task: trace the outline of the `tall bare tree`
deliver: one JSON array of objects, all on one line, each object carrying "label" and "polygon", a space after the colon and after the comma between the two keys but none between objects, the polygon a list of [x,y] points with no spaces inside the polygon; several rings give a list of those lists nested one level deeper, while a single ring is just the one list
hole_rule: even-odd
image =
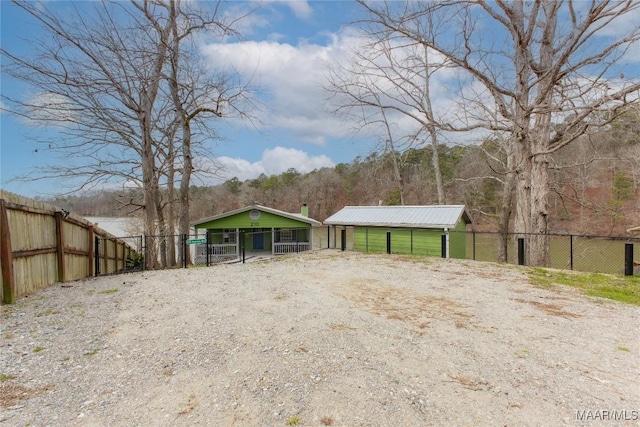
[{"label": "tall bare tree", "polygon": [[[434,74],[447,65],[443,61],[432,60],[427,47],[410,40],[392,39],[370,27],[366,32],[365,44],[353,52],[353,57],[348,64],[335,66],[330,75],[327,89],[334,97],[337,112],[349,114],[358,124],[359,128],[375,126],[379,128],[381,139],[385,141],[383,148],[385,152],[400,152],[412,147],[424,145],[425,141],[433,150],[432,163],[439,204],[445,204],[446,200],[439,159],[437,118],[434,114],[431,97],[431,87]],[[403,198],[403,184],[397,157],[396,161],[395,176]],[[397,126],[397,122],[406,118],[413,126],[403,131]]]},{"label": "tall bare tree", "polygon": [[[222,2],[209,2],[206,9],[199,9],[192,3],[175,0],[163,4],[168,10],[171,31],[170,52],[166,77],[168,84],[168,90],[180,129],[181,141],[179,203],[179,232],[185,234],[189,233],[189,217],[191,177],[194,171],[193,157],[194,153],[194,127],[211,141],[218,138],[210,118],[227,118],[234,116],[249,118],[248,107],[251,103],[249,83],[242,83],[235,72],[226,70],[222,66],[213,72],[202,64],[192,37],[199,33],[206,32],[221,39],[239,35],[233,28],[239,18],[231,18],[222,14],[219,9]],[[154,24],[160,26],[161,22]]]},{"label": "tall bare tree", "polygon": [[[61,134],[45,142],[49,148],[71,158],[77,158],[79,163],[68,162],[45,170],[42,177],[79,178],[79,188],[111,180],[118,177],[140,182],[144,192],[145,234],[156,235],[157,211],[155,201],[158,188],[158,179],[154,138],[155,124],[154,108],[160,89],[171,27],[166,23],[155,32],[147,31],[148,23],[143,15],[134,12],[135,8],[147,15],[156,13],[155,6],[147,2],[133,2],[134,10],[118,3],[75,4],[71,4],[62,17],[45,3],[14,2],[15,6],[20,8],[38,22],[46,34],[33,57],[19,56],[2,48],[2,54],[11,60],[6,70],[14,77],[28,84],[38,92],[32,99],[5,99],[19,113],[35,121],[56,127]],[[147,262],[153,268],[156,256],[152,253]]]},{"label": "tall bare tree", "polygon": [[[639,80],[623,77],[624,65],[621,59],[629,49],[637,48],[640,31],[635,25],[623,36],[600,37],[605,30],[612,31],[626,15],[640,9],[640,3],[631,0],[623,1],[595,0],[588,3],[571,1],[489,2],[481,0],[430,2],[370,2],[358,0],[369,16],[368,22],[389,38],[402,37],[423,45],[442,56],[461,72],[461,89],[457,94],[465,118],[456,129],[466,130],[477,125],[493,131],[510,132],[515,155],[514,171],[516,178],[515,230],[527,239],[527,262],[536,265],[548,264],[549,258],[548,242],[545,236],[549,226],[549,155],[562,147],[577,141],[580,136],[606,124],[638,102]],[[428,30],[427,22],[433,18],[446,23],[448,30],[439,33]],[[613,112],[608,118],[599,113],[604,108]],[[499,112],[499,120],[494,120],[494,111]]]},{"label": "tall bare tree", "polygon": [[[197,3],[174,0],[133,0],[128,3],[113,2],[69,4],[62,16],[56,7],[47,4],[15,1],[14,5],[34,19],[45,30],[35,55],[19,55],[2,47],[1,54],[9,59],[5,69],[11,75],[27,84],[35,92],[31,98],[10,98],[3,95],[3,101],[12,111],[58,132],[44,142],[45,149],[78,161],[48,165],[40,170],[39,178],[72,178],[79,189],[124,179],[141,187],[144,193],[145,234],[149,236],[147,266],[154,268],[157,259],[154,237],[158,232],[174,234],[173,185],[180,179],[180,230],[187,234],[189,221],[189,190],[193,169],[193,127],[195,122],[202,141],[215,133],[213,124],[197,119],[206,113],[221,117],[236,108],[235,100],[246,99],[244,89],[234,73],[200,69],[194,74],[192,63],[201,64],[196,45],[190,39],[198,32],[218,30],[215,35],[221,38],[229,33],[233,19],[225,23],[218,8],[221,2],[209,3],[200,9]],[[162,250],[162,264],[174,256]],[[190,42],[189,57],[182,46]],[[169,199],[160,190],[168,187]],[[172,138],[180,136],[179,145]],[[168,216],[163,211],[168,205]]]}]

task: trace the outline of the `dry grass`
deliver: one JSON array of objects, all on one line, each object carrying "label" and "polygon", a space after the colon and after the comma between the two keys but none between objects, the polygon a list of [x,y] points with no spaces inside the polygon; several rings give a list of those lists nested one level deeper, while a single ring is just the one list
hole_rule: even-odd
[{"label": "dry grass", "polygon": [[358,329],[346,325],[342,323],[334,323],[330,325],[330,327],[331,329],[339,331],[354,331]]},{"label": "dry grass", "polygon": [[519,298],[513,299],[518,302],[529,304],[540,310],[545,312],[551,315],[569,318],[576,318],[581,317],[580,315],[566,311],[560,305],[556,304],[542,303],[542,302],[527,300]]},{"label": "dry grass", "polygon": [[465,388],[470,390],[477,391],[482,390],[488,388],[489,384],[485,381],[476,381],[472,380],[465,376],[461,375],[454,375],[448,374],[450,378],[462,385]]},{"label": "dry grass", "polygon": [[31,389],[24,386],[13,381],[5,381],[0,383],[0,406],[6,408],[14,406],[25,400],[45,391],[53,389],[53,385],[47,385],[47,386],[35,389]]},{"label": "dry grass", "polygon": [[191,394],[188,399],[187,402],[182,405],[182,409],[178,410],[178,414],[183,415],[187,414],[194,410],[198,405],[199,404],[194,394]]},{"label": "dry grass", "polygon": [[329,426],[333,425],[334,420],[333,419],[331,416],[323,416],[320,421],[322,425]]},{"label": "dry grass", "polygon": [[465,312],[467,306],[446,298],[415,293],[406,288],[392,286],[376,281],[370,281],[353,280],[348,283],[347,292],[341,292],[343,296],[369,312],[393,320],[402,321],[415,328],[420,335],[434,320],[453,320],[457,328],[465,327],[472,315]]}]

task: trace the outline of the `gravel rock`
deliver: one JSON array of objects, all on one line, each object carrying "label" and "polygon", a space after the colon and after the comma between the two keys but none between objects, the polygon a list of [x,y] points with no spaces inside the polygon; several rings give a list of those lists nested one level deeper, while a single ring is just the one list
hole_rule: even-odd
[{"label": "gravel rock", "polygon": [[531,284],[521,269],[469,261],[372,255],[326,250],[253,263],[137,273],[91,279],[58,285],[20,299],[15,306],[2,306],[2,338],[0,346],[0,424],[5,425],[118,426],[213,425],[457,426],[502,425],[527,426],[590,425],[637,425],[640,421],[640,309],[629,305],[584,296],[570,288],[541,289]]}]

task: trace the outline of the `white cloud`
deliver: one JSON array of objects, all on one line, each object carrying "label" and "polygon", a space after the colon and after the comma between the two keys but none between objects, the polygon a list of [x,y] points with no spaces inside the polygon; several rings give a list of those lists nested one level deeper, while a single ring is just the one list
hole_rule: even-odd
[{"label": "white cloud", "polygon": [[235,43],[209,44],[202,49],[212,65],[223,63],[230,64],[247,79],[253,79],[260,87],[263,101],[266,107],[259,117],[263,128],[286,129],[302,141],[315,144],[324,144],[328,137],[345,137],[347,133],[340,119],[327,112],[327,93],[322,89],[330,62],[347,54],[347,46],[344,39],[336,38],[326,46],[302,43],[296,46],[275,41],[250,41]]},{"label": "white cloud", "polygon": [[[597,34],[599,36],[605,36],[624,37],[633,32],[637,32],[638,28],[640,25],[640,8],[636,8],[615,18],[613,21],[601,29]],[[618,11],[627,6],[626,3],[620,2],[616,4],[615,3],[613,8]],[[589,7],[589,3],[585,3],[583,6]]]},{"label": "white cloud", "polygon": [[[329,68],[337,63],[346,64],[353,56],[353,51],[371,41],[355,29],[347,27],[338,32],[327,34],[327,44],[318,44],[303,42],[295,44],[280,42],[277,37],[270,40],[207,44],[202,51],[211,64],[230,64],[246,79],[252,79],[260,86],[263,111],[257,114],[260,123],[258,127],[266,134],[277,134],[290,141],[295,140],[306,144],[326,146],[330,140],[350,138],[354,129],[354,124],[330,113],[329,95],[324,89]],[[492,98],[479,83],[458,69],[444,68],[433,74],[431,82],[431,100],[434,111],[443,122],[450,122],[460,126],[477,121],[491,113]],[[388,116],[391,120],[397,135],[406,135],[415,131],[418,122],[398,113],[389,112]],[[239,165],[232,159],[227,159],[228,164],[236,170],[254,169],[260,173],[277,173],[265,171],[263,162]],[[384,131],[371,127],[361,131],[358,136],[368,138],[373,143],[384,136]],[[483,131],[459,136],[467,142],[483,137]],[[380,84],[389,95],[396,90],[382,80]],[[462,109],[459,103],[464,98],[470,106],[475,103],[475,108]],[[438,62],[439,56],[432,52],[430,63]],[[396,60],[411,53],[398,51]]]},{"label": "white cloud", "polygon": [[281,174],[291,168],[295,168],[298,172],[305,173],[324,167],[332,167],[336,165],[327,155],[312,156],[301,150],[291,148],[279,147],[268,149],[264,151],[260,160],[252,163],[242,158],[233,158],[224,156],[216,158],[215,161],[222,166],[223,170],[221,174],[224,180],[236,177],[242,181],[249,179],[254,179],[263,173],[268,176]]},{"label": "white cloud", "polygon": [[[328,100],[329,94],[325,89],[330,66],[335,68],[336,63],[346,64],[352,57],[355,50],[371,41],[355,29],[346,28],[337,33],[327,34],[327,45],[302,42],[294,45],[273,40],[209,44],[203,47],[203,53],[211,64],[222,63],[230,64],[247,79],[253,79],[260,87],[265,110],[258,114],[261,129],[267,133],[278,132],[286,132],[288,137],[296,139],[303,143],[325,146],[329,139],[351,137],[353,130],[353,123],[344,122],[345,117],[333,115],[330,111],[333,107]],[[455,79],[456,71],[445,68],[435,73],[432,80],[432,101],[435,106],[450,103],[451,92],[445,88],[448,80]],[[360,136],[368,134],[375,138],[376,129],[364,129]],[[398,125],[408,132],[408,128],[402,125],[406,121],[400,116]],[[381,86],[388,87],[388,83],[381,82]],[[416,123],[410,123],[412,128]]]},{"label": "white cloud", "polygon": [[307,1],[308,0],[263,0],[258,3],[267,4],[265,5],[276,3],[283,4],[290,8],[291,10],[297,18],[305,20],[310,18],[313,14],[313,10]]},{"label": "white cloud", "polygon": [[297,0],[293,1],[289,0],[282,0],[293,12],[298,18],[303,19],[308,19],[312,16],[313,12],[312,8],[306,0]]}]

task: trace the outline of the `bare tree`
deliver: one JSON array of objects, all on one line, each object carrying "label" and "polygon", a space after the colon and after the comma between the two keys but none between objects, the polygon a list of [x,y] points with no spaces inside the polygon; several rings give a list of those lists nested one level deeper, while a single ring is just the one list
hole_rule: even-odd
[{"label": "bare tree", "polygon": [[[347,65],[338,65],[331,72],[327,89],[333,96],[337,113],[348,113],[358,124],[359,129],[374,126],[380,127],[381,139],[386,142],[382,145],[384,152],[390,153],[401,152],[411,147],[423,145],[425,141],[433,147],[432,163],[439,205],[446,203],[438,150],[438,127],[431,100],[431,85],[434,74],[447,65],[443,61],[432,61],[427,47],[410,40],[391,39],[371,28],[365,31],[368,42],[358,50],[353,52],[353,57]],[[403,185],[398,156],[394,161],[394,174],[403,200]],[[403,131],[395,124],[403,118],[414,124],[411,130],[407,129]]]},{"label": "bare tree", "polygon": [[[134,9],[118,3],[99,3],[92,6],[89,14],[84,5],[71,4],[72,12],[61,17],[44,3],[14,2],[14,4],[37,21],[45,31],[46,37],[38,46],[37,54],[30,58],[15,55],[3,48],[1,53],[11,61],[7,69],[11,75],[36,89],[38,93],[32,99],[6,99],[16,112],[38,122],[57,127],[59,134],[45,142],[49,148],[69,157],[78,159],[79,165],[70,162],[45,170],[41,177],[78,178],[80,188],[112,180],[116,177],[139,182],[144,192],[145,234],[156,235],[157,208],[155,202],[158,185],[154,136],[156,121],[154,109],[162,80],[162,72],[166,59],[170,28],[168,24],[149,32],[145,15],[157,13],[154,4],[133,2]],[[156,257],[152,253],[147,261],[152,268]],[[145,14],[135,13],[136,9]]]},{"label": "bare tree", "polygon": [[[636,25],[623,37],[598,38],[601,31],[611,29],[626,15],[640,8],[639,2],[601,0],[588,3],[568,1],[547,2],[540,0],[489,3],[483,0],[434,2],[374,3],[358,0],[369,15],[368,22],[389,38],[400,36],[421,44],[442,56],[459,70],[463,79],[458,94],[465,120],[448,130],[466,131],[476,127],[510,133],[515,156],[513,165],[516,178],[515,230],[527,239],[527,262],[536,265],[548,264],[549,258],[547,234],[549,222],[549,155],[597,128],[605,125],[638,101],[639,81],[622,77],[622,57],[640,39],[640,29]],[[426,22],[437,17],[438,22],[447,22],[448,30],[440,33],[427,30]],[[608,118],[598,113],[605,109],[613,112]],[[495,111],[499,112],[499,121],[493,120]]]},{"label": "bare tree", "polygon": [[189,233],[189,219],[191,177],[194,172],[193,156],[194,136],[194,125],[211,140],[217,139],[215,128],[208,119],[238,116],[249,118],[247,105],[251,103],[250,97],[251,90],[248,85],[240,82],[237,73],[220,68],[214,72],[202,64],[197,53],[197,48],[190,39],[199,32],[206,32],[220,38],[237,35],[233,27],[237,20],[223,17],[219,9],[222,2],[209,3],[207,10],[199,9],[190,2],[183,3],[179,0],[171,0],[164,5],[168,9],[171,26],[171,43],[168,72],[166,74],[169,95],[172,101],[177,121],[180,125],[181,142],[179,204],[179,232],[185,234]]},{"label": "bare tree", "polygon": [[[45,3],[13,2],[41,25],[46,34],[35,55],[27,57],[2,49],[1,54],[10,60],[5,69],[14,77],[28,84],[36,93],[30,98],[2,98],[12,111],[44,126],[56,129],[57,133],[43,142],[45,149],[78,161],[46,166],[37,178],[71,178],[79,189],[111,182],[127,181],[139,186],[144,193],[145,234],[149,235],[147,265],[153,269],[157,260],[154,236],[160,233],[175,234],[174,184],[180,179],[180,230],[188,234],[189,220],[189,189],[194,168],[193,127],[199,131],[197,142],[216,139],[214,125],[198,119],[206,114],[218,117],[229,116],[229,111],[240,111],[236,104],[247,99],[244,85],[240,85],[236,72],[212,72],[201,67],[196,74],[194,64],[201,64],[196,45],[189,40],[196,32],[218,30],[217,37],[227,36],[234,21],[224,22],[218,9],[220,3],[209,3],[200,10],[194,2],[183,3],[177,0],[133,0],[129,3],[72,4],[63,17]],[[163,266],[175,259],[172,241],[160,253]],[[188,56],[183,48],[189,42]]]}]

